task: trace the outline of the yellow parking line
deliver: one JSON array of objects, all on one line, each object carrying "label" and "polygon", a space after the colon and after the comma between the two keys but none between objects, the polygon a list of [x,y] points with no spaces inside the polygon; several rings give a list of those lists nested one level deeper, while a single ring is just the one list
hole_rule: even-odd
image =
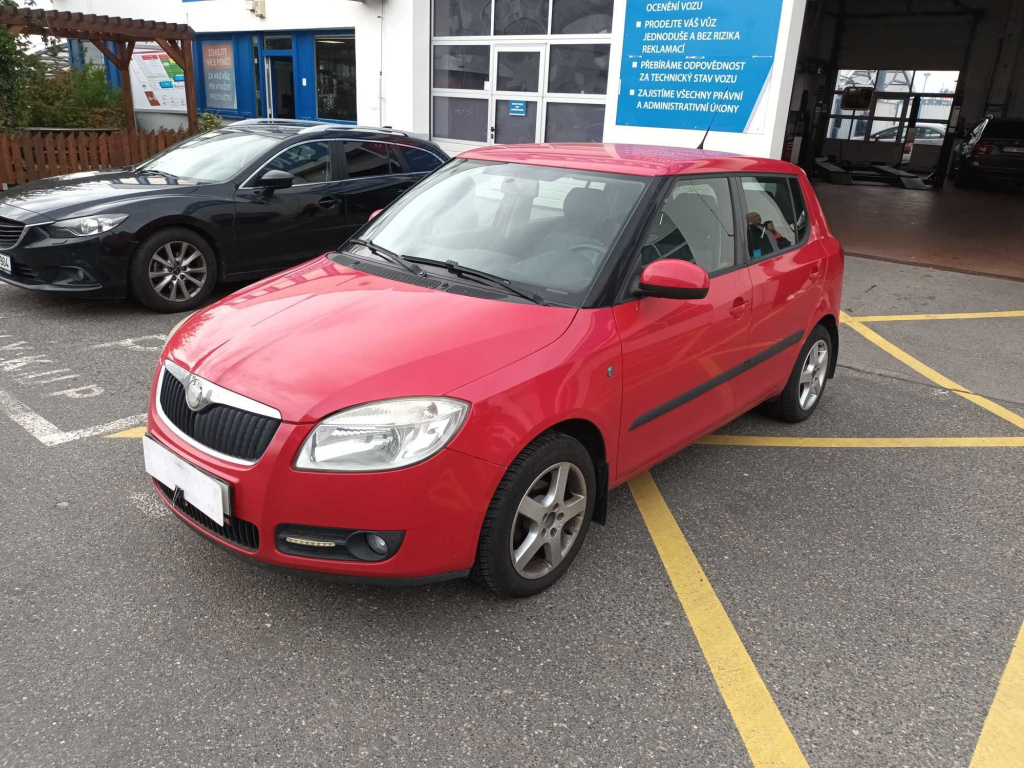
[{"label": "yellow parking line", "polygon": [[644,473],[629,482],[629,486],[682,606],[711,670],[719,690],[733,718],[755,768],[807,768],[808,764],[737,633],[650,474]]},{"label": "yellow parking line", "polygon": [[1012,311],[1000,311],[965,313],[921,314],[901,315],[847,316],[844,321],[867,322],[882,322],[928,320],[978,319],[997,318],[1015,318],[1024,317],[1024,310],[1016,310]]},{"label": "yellow parking line", "polygon": [[949,379],[897,347],[860,322],[841,312],[841,320],[853,330],[940,387],[947,389],[996,415],[1021,429],[1024,429],[1024,418],[984,397],[976,394]]},{"label": "yellow parking line", "polygon": [[982,447],[1024,447],[1024,437],[930,437],[861,438],[751,436],[712,434],[698,440],[697,444],[727,446],[786,447],[801,448],[959,448]]},{"label": "yellow parking line", "polygon": [[1007,665],[998,686],[992,705],[984,724],[969,768],[1020,768],[1024,763],[1024,624],[1018,634]]},{"label": "yellow parking line", "polygon": [[111,434],[105,436],[108,438],[142,438],[146,433],[146,427],[138,427]]}]

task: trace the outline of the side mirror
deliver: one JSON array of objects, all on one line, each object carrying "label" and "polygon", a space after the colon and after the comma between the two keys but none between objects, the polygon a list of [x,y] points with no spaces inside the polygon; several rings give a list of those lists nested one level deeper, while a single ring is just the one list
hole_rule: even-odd
[{"label": "side mirror", "polygon": [[870,110],[875,100],[875,88],[867,86],[847,86],[842,91],[840,107],[843,110],[857,111]]},{"label": "side mirror", "polygon": [[295,181],[295,177],[291,174],[285,171],[274,169],[268,171],[261,176],[258,183],[261,188],[267,193],[280,189],[286,189],[291,187]]},{"label": "side mirror", "polygon": [[641,294],[664,298],[690,300],[706,298],[710,287],[710,278],[706,271],[695,263],[677,259],[659,259],[645,267],[640,277],[639,286]]},{"label": "side mirror", "polygon": [[372,221],[374,219],[381,213],[382,213],[383,209],[377,209],[370,214],[368,221]]}]

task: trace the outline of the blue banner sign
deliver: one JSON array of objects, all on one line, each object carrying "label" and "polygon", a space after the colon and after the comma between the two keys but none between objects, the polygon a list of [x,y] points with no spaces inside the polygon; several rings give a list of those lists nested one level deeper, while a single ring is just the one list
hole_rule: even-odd
[{"label": "blue banner sign", "polygon": [[526,101],[522,100],[515,100],[513,101],[509,101],[509,116],[526,116]]},{"label": "blue banner sign", "polygon": [[781,15],[781,0],[627,0],[625,29],[616,122],[620,125],[664,128],[706,130],[713,120],[712,130],[726,132],[761,132],[762,126],[752,124],[752,115],[773,64]]}]

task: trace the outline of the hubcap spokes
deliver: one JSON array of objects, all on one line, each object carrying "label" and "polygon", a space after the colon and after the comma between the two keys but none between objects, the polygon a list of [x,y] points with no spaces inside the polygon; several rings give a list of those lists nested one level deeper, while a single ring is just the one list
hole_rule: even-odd
[{"label": "hubcap spokes", "polygon": [[509,544],[514,568],[522,577],[533,579],[543,576],[559,565],[572,548],[580,531],[587,505],[585,481],[581,470],[572,463],[562,462],[549,467],[536,478],[520,503],[513,522]]},{"label": "hubcap spokes", "polygon": [[816,403],[824,387],[828,369],[828,346],[824,340],[818,340],[808,352],[802,365],[799,380],[799,390],[798,401],[801,409],[808,410]]},{"label": "hubcap spokes", "polygon": [[152,255],[149,267],[149,278],[156,293],[164,298],[174,302],[183,302],[196,296],[204,287],[207,277],[207,265],[204,254],[191,243],[180,241],[173,241],[162,246]]}]

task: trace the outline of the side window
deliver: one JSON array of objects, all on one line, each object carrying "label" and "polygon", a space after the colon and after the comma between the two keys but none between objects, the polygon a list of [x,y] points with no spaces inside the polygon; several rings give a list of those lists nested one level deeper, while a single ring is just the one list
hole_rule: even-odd
[{"label": "side window", "polygon": [[[752,259],[767,257],[799,243],[803,236],[799,232],[797,212],[789,176],[766,176],[762,177],[742,177],[741,183],[746,207],[748,253]],[[804,222],[800,225],[806,229],[806,213],[804,213]],[[802,196],[799,205],[803,207]]]},{"label": "side window", "polygon": [[382,142],[368,142],[348,141],[343,143],[343,149],[349,178],[357,178],[383,175],[398,172],[397,162],[390,155],[388,145]]},{"label": "side window", "polygon": [[281,170],[295,175],[295,184],[308,184],[325,182],[332,180],[330,150],[327,142],[309,142],[290,147],[264,166],[261,172],[261,176],[269,170]]},{"label": "side window", "polygon": [[658,259],[675,258],[694,262],[711,274],[734,265],[733,214],[728,180],[724,178],[680,178],[676,181],[659,209],[641,248],[641,261],[644,266]]},{"label": "side window", "polygon": [[411,173],[430,173],[443,164],[441,160],[433,154],[424,150],[416,148],[403,146],[398,149],[402,154]]}]

